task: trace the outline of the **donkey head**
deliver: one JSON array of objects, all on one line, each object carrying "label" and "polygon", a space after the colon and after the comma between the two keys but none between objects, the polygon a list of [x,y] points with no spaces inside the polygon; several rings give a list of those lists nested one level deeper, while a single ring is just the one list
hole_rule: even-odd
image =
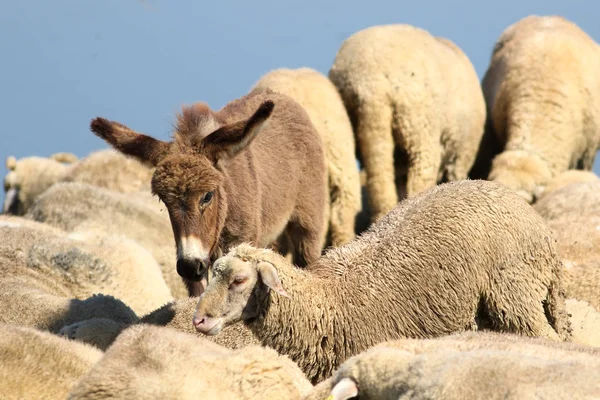
[{"label": "donkey head", "polygon": [[223,186],[224,180],[222,160],[233,157],[247,147],[265,125],[271,114],[275,104],[266,100],[250,118],[229,124],[224,123],[204,104],[199,103],[183,109],[178,118],[173,140],[168,143],[134,131],[119,123],[100,118],[91,121],[91,130],[117,150],[152,166],[156,167],[152,179],[152,190],[167,207],[177,248],[177,270],[179,275],[191,281],[200,281],[215,254],[227,215],[227,195]]}]

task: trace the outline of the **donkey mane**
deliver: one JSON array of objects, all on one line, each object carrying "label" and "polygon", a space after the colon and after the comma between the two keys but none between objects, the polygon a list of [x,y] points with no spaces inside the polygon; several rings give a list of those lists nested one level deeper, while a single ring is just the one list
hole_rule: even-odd
[{"label": "donkey mane", "polygon": [[173,138],[173,143],[179,148],[195,148],[201,141],[204,138],[224,125],[224,121],[220,121],[218,117],[205,102],[198,102],[188,106],[183,106],[180,113],[176,117],[176,123]]}]

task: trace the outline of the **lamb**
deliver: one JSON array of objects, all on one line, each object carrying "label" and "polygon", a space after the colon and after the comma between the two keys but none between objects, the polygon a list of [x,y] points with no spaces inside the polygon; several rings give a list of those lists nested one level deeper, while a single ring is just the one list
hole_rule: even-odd
[{"label": "lamb", "polygon": [[[59,334],[70,339],[84,342],[95,346],[103,350],[107,349],[124,329],[135,324],[144,324],[167,327],[183,332],[199,335],[191,322],[199,298],[191,297],[186,299],[179,299],[169,303],[128,324],[124,324],[107,318],[97,318],[76,322],[65,326],[60,329]],[[259,344],[259,342],[249,329],[241,324],[235,324],[224,330],[220,335],[207,338],[217,344],[230,349],[236,349]]]},{"label": "lamb", "polygon": [[[250,241],[259,246],[269,245],[289,235],[294,244],[293,259],[297,265],[303,266],[319,257],[323,246],[324,218],[327,181],[323,144],[306,111],[296,102],[287,96],[265,89],[257,89],[244,96],[229,103],[219,111],[213,111],[203,102],[184,108],[177,118],[173,142],[161,141],[134,131],[119,123],[97,118],[92,121],[91,130],[119,151],[156,167],[151,182],[152,190],[168,208],[177,250],[177,273],[187,281],[202,283],[208,265],[231,246],[242,241]],[[202,294],[202,284],[190,285],[190,296]]]},{"label": "lamb", "polygon": [[552,192],[546,193],[533,205],[534,209],[548,221],[563,219],[567,217],[572,219],[577,218],[587,218],[591,216],[600,215],[600,182],[581,182],[569,184]]},{"label": "lamb", "polygon": [[52,334],[25,327],[18,327],[0,324],[0,390],[4,400],[31,399],[64,399],[76,384],[102,356],[102,352],[90,346],[80,343],[75,343],[59,338]]},{"label": "lamb", "polygon": [[600,144],[600,77],[588,71],[600,70],[600,46],[573,22],[558,16],[539,16],[533,15],[522,19],[511,25],[501,34],[493,49],[489,66],[482,81],[490,127],[499,142],[498,154],[492,160],[488,179],[500,182],[517,192],[530,202],[535,202],[535,192],[558,174],[570,169],[591,170]]},{"label": "lamb", "polygon": [[338,246],[348,242],[355,237],[355,220],[361,209],[360,179],[355,157],[356,150],[352,127],[344,105],[336,88],[326,76],[311,68],[305,67],[296,69],[281,68],[271,71],[260,78],[253,88],[269,88],[276,92],[287,95],[299,103],[307,112],[323,142],[328,174],[328,194],[325,220],[329,221],[328,236],[324,246]]},{"label": "lamb", "polygon": [[174,298],[188,298],[188,290],[182,279],[176,272],[175,253],[168,214],[165,207],[149,192],[144,192],[124,194],[82,183],[68,183],[62,182],[56,184],[41,195],[34,206],[25,214],[26,218],[59,228],[70,233],[85,232],[94,232],[107,235],[117,232],[121,235],[137,242],[151,253],[161,269],[163,278]]},{"label": "lamb", "polygon": [[123,332],[106,352],[104,356],[78,384],[69,395],[70,400],[87,399],[124,398],[147,399],[165,398],[172,399],[221,399],[225,398],[248,399],[302,399],[312,391],[312,386],[297,366],[285,356],[280,355],[272,349],[254,346],[232,351],[202,338],[168,328],[138,325]]},{"label": "lamb", "polygon": [[0,323],[26,326],[56,332],[64,325],[91,318],[109,318],[121,323],[131,323],[137,319],[135,312],[144,313],[172,300],[169,292],[151,255],[134,242],[117,236],[98,237],[79,234],[73,237],[55,228],[21,218],[0,216],[0,276],[0,303],[2,310],[0,314]]},{"label": "lamb", "polygon": [[329,387],[332,400],[352,399],[358,396],[362,399],[424,399],[441,398],[450,400],[472,398],[501,399],[519,399],[528,398],[551,399],[596,398],[600,393],[600,350],[569,343],[557,343],[541,339],[534,339],[511,335],[486,332],[468,332],[427,340],[407,339],[382,343],[348,360],[338,369],[330,380],[320,385],[310,399],[324,399]]},{"label": "lamb", "polygon": [[34,203],[35,199],[55,183],[63,181],[72,182],[81,182],[125,193],[131,193],[150,190],[151,169],[136,160],[128,158],[109,149],[93,152],[79,161],[75,155],[68,153],[57,153],[48,158],[40,157],[28,157],[17,160],[14,156],[9,156],[6,161],[6,166],[9,171],[4,180],[6,195],[3,212],[7,214],[22,215],[26,213]]},{"label": "lamb", "polygon": [[352,35],[344,41],[329,72],[329,77],[340,93],[352,122],[357,141],[359,160],[366,171],[372,222],[394,208],[399,198],[395,184],[394,159],[404,159],[407,166],[406,193],[408,197],[433,186],[438,182],[466,179],[476,156],[484,130],[485,116],[485,103],[476,71],[466,55],[451,40],[433,36],[425,30],[409,25],[400,24],[369,27]]},{"label": "lamb", "polygon": [[243,244],[232,248],[229,253],[216,261],[209,270],[208,286],[200,298],[193,322],[197,330],[208,335],[216,335],[224,327],[242,320],[263,344],[291,357],[314,383],[327,377],[347,358],[381,341],[404,337],[429,338],[467,329],[486,328],[560,340],[570,340],[569,325],[565,311],[561,263],[556,253],[551,232],[542,219],[524,200],[503,185],[491,182],[463,180],[439,185],[405,200],[356,239],[341,247],[328,249],[322,257],[304,270],[295,268],[274,252]]}]

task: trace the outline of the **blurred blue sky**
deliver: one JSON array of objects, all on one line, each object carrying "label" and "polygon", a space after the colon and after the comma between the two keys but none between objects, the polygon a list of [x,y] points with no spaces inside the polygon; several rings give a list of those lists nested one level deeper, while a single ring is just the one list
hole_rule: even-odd
[{"label": "blurred blue sky", "polygon": [[[484,74],[495,39],[508,25],[525,16],[557,14],[574,21],[596,40],[600,42],[599,3],[573,0],[436,1],[330,0],[277,1],[107,0],[98,1],[66,0],[38,1],[3,1],[0,7],[0,116],[3,123],[0,129],[0,175],[5,176],[5,156],[49,155],[61,151],[73,152],[81,157],[106,145],[89,131],[89,121],[97,115],[122,122],[137,130],[165,139],[169,136],[173,117],[181,105],[200,100],[206,101],[214,108],[220,108],[230,100],[245,94],[261,75],[274,68],[310,66],[326,74],[342,41],[354,32],[372,25],[395,23],[410,23],[455,41],[471,59],[480,77]],[[594,170],[600,174],[600,160],[596,159]]]}]

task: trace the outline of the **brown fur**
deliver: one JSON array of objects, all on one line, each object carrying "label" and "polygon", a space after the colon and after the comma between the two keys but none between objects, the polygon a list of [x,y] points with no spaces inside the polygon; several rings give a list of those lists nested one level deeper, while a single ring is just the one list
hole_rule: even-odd
[{"label": "brown fur", "polygon": [[[98,118],[92,121],[91,130],[120,151],[156,166],[152,181],[152,188],[168,208],[178,252],[177,272],[190,281],[196,282],[202,279],[207,265],[230,246],[247,240],[259,246],[266,246],[276,242],[281,235],[289,234],[296,244],[294,262],[303,266],[319,257],[323,242],[325,200],[327,184],[325,163],[322,142],[309,117],[299,104],[288,97],[268,90],[254,90],[247,95],[231,102],[219,111],[212,111],[206,104],[198,104],[185,108],[178,117],[173,142],[162,142],[134,132],[120,124]],[[190,294],[196,295],[202,292],[197,284]]]},{"label": "brown fur", "polygon": [[314,382],[324,379],[345,359],[381,341],[404,337],[427,338],[478,327],[564,340],[570,337],[561,284],[562,266],[554,247],[552,233],[543,220],[524,200],[502,185],[485,181],[459,181],[436,186],[402,202],[360,236],[346,245],[331,249],[305,270],[295,268],[278,255],[268,250],[240,245],[215,262],[209,271],[209,284],[199,303],[194,322],[199,331],[216,335],[222,327],[243,320],[264,344],[290,356]]},{"label": "brown fur", "polygon": [[171,329],[150,326],[145,324],[129,328],[120,335],[105,355],[78,384],[68,399],[163,399],[167,400],[224,399],[248,399],[299,400],[312,391],[312,386],[296,365],[288,357],[277,354],[273,349],[256,346],[231,351],[205,339]]}]

